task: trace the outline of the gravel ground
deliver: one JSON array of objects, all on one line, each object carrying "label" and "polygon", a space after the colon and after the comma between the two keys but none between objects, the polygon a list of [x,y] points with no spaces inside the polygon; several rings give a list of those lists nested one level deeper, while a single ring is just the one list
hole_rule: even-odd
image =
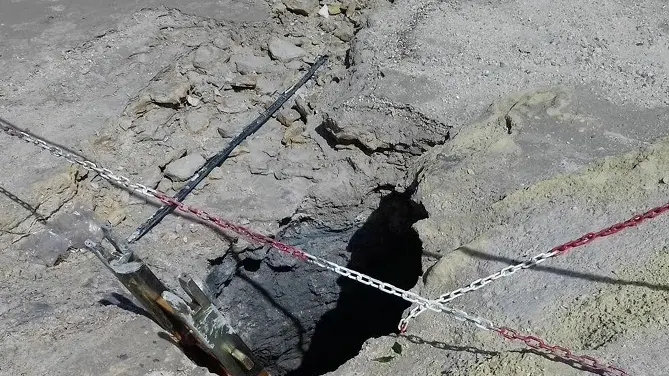
[{"label": "gravel ground", "polygon": [[[330,3],[328,19],[317,13],[324,3],[309,0],[196,2],[166,1],[100,3],[21,0],[0,4],[0,117],[79,152],[131,178],[171,194],[199,166],[301,76],[318,55],[329,54],[329,63],[273,118],[187,199],[190,203],[432,298],[587,232],[597,230],[668,201],[669,186],[669,98],[669,23],[666,1],[652,0],[634,3],[619,1],[349,1]],[[1,135],[0,189],[0,375],[207,375],[209,371],[184,356],[150,320],[138,314],[124,289],[91,254],[80,250],[90,220],[111,222],[119,236],[127,236],[157,207],[31,146]],[[272,253],[178,215],[169,217],[136,245],[137,251],[171,288],[182,271],[210,282],[249,343],[263,355],[275,375],[385,375],[575,375],[587,372],[431,311],[414,320],[405,335],[393,334],[390,326],[407,306],[356,290],[335,277],[274,257]],[[665,230],[668,219],[662,217],[554,259],[453,301],[453,306],[609,362],[636,375],[667,375],[669,261]],[[243,282],[249,279],[269,292],[265,299]],[[324,361],[326,347],[335,360]]]}]

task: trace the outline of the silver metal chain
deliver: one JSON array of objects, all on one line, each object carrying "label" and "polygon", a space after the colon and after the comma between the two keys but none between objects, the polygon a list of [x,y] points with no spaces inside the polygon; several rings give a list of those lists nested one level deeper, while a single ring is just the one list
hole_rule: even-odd
[{"label": "silver metal chain", "polygon": [[450,314],[457,320],[471,323],[484,330],[495,330],[497,327],[489,320],[471,315],[464,311],[446,306],[441,302],[429,300],[415,293],[401,289],[395,286],[364,274],[329,261],[312,255],[307,254],[307,260],[311,263],[353,280],[368,286],[373,287],[383,292],[400,297],[406,301],[417,304],[423,309]]},{"label": "silver metal chain", "polygon": [[457,320],[471,323],[484,330],[494,330],[498,328],[489,320],[471,315],[464,311],[448,307],[440,302],[427,299],[415,293],[397,287],[364,274],[308,253],[301,249],[294,246],[285,244],[269,237],[229,222],[221,218],[196,208],[191,207],[158,191],[157,198],[164,203],[175,206],[180,211],[192,214],[203,220],[213,223],[222,228],[230,230],[252,242],[269,245],[285,253],[306,261],[345,277],[375,288],[385,293],[397,296],[411,303],[418,304],[419,307],[436,312],[443,312],[454,316]]},{"label": "silver metal chain", "polygon": [[[497,272],[486,277],[475,280],[465,287],[457,289],[445,294],[441,295],[436,301],[443,304],[447,303],[467,293],[478,290],[492,282],[501,278],[509,276],[522,269],[527,269],[543,262],[559,254],[559,251],[553,250],[552,251],[541,253],[525,261],[518,264],[506,267]],[[413,308],[407,316],[400,321],[399,328],[404,329],[408,325],[409,321],[417,317],[426,310],[424,306],[418,306]]]},{"label": "silver metal chain", "polygon": [[25,132],[6,126],[0,121],[0,126],[6,133],[38,146],[50,153],[98,174],[106,180],[139,193],[145,196],[156,198],[162,201],[176,206],[181,211],[194,214],[201,219],[213,223],[218,226],[232,231],[252,242],[266,244],[342,276],[375,288],[385,293],[397,296],[423,309],[450,314],[457,320],[471,323],[484,330],[494,330],[498,328],[489,320],[471,315],[464,311],[448,307],[441,302],[427,299],[417,294],[397,287],[364,274],[310,254],[296,247],[282,243],[271,238],[230,222],[199,209],[191,207],[175,200],[161,192],[141,184],[131,182],[129,178],[116,174],[109,169],[101,167],[91,161],[60,148]]},{"label": "silver metal chain", "polygon": [[345,277],[375,288],[386,293],[394,295],[417,305],[410,312],[400,323],[399,328],[403,331],[411,320],[417,317],[426,310],[447,313],[454,316],[457,320],[469,322],[484,330],[492,330],[496,328],[490,320],[485,319],[471,315],[463,311],[445,306],[445,304],[469,292],[475,291],[500,278],[509,276],[520,270],[529,268],[557,255],[559,251],[553,251],[539,254],[524,262],[503,269],[487,277],[476,280],[467,286],[442,295],[437,300],[429,300],[419,295],[396,287],[392,285],[310,254],[300,249],[277,241],[271,238],[230,222],[199,209],[191,207],[173,199],[163,193],[139,183],[134,183],[127,177],[115,174],[112,170],[98,166],[93,162],[20,130],[7,126],[0,121],[0,127],[8,134],[19,138],[27,142],[34,144],[50,153],[98,174],[107,181],[136,192],[144,196],[155,198],[165,203],[174,205],[183,212],[194,214],[199,218],[234,232],[252,242],[266,244]]},{"label": "silver metal chain", "polygon": [[255,233],[243,227],[234,224],[200,210],[193,209],[186,205],[170,198],[163,193],[139,183],[134,183],[127,177],[116,174],[108,168],[99,167],[96,163],[58,147],[20,130],[15,129],[0,122],[3,131],[11,135],[38,146],[54,155],[62,158],[85,169],[96,173],[106,180],[141,194],[147,197],[157,198],[162,201],[176,206],[182,211],[194,214],[200,218],[232,231],[243,237],[256,243],[264,243],[296,256],[305,258],[312,263],[346,277],[376,288],[382,291],[402,298],[417,305],[400,324],[400,328],[405,328],[409,321],[419,315],[426,310],[448,313],[463,321],[468,321],[482,328],[488,329],[493,327],[490,321],[472,316],[463,311],[443,306],[448,302],[465,293],[476,290],[501,277],[510,275],[523,268],[527,268],[543,261],[550,256],[543,254],[536,256],[531,260],[505,269],[488,277],[476,281],[465,288],[456,290],[433,301],[424,298],[416,294],[401,289],[363,274],[309,254],[292,246],[283,244],[261,234]]},{"label": "silver metal chain", "polygon": [[[115,174],[109,169],[100,167],[95,163],[23,131],[7,126],[0,118],[0,129],[11,135],[37,146],[86,169],[97,173],[103,178],[115,184],[175,206],[181,211],[192,214],[221,228],[230,230],[253,242],[269,245],[303,260],[365,285],[373,287],[385,293],[397,296],[417,306],[400,326],[400,330],[405,331],[408,320],[417,316],[426,310],[447,313],[459,321],[471,323],[483,330],[494,331],[508,339],[521,341],[533,348],[548,352],[562,358],[573,360],[583,365],[592,366],[594,358],[586,356],[573,356],[570,351],[558,346],[549,345],[539,338],[520,334],[507,328],[497,326],[489,320],[471,315],[464,311],[448,307],[444,304],[466,293],[477,290],[493,281],[538,264],[558,254],[559,250],[540,254],[522,263],[505,268],[487,277],[474,281],[468,286],[443,295],[438,300],[429,300],[417,294],[397,287],[364,274],[310,254],[294,246],[288,245],[262,234],[230,222],[199,209],[190,207],[158,191],[141,184],[131,182],[127,177]],[[606,370],[605,374],[627,375],[624,371],[614,367],[599,364],[598,369]],[[608,373],[611,369],[618,373]]]},{"label": "silver metal chain", "polygon": [[0,126],[3,131],[12,136],[17,137],[29,143],[32,143],[56,156],[63,158],[72,163],[80,166],[89,171],[95,172],[108,181],[149,197],[155,197],[157,191],[151,188],[141,184],[131,182],[129,178],[115,174],[111,169],[100,167],[92,161],[85,159],[81,157],[20,130],[15,129],[6,125],[0,121]]}]

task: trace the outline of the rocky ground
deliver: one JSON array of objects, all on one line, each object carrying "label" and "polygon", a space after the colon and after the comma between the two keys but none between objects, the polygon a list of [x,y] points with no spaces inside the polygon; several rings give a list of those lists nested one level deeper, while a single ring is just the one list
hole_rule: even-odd
[{"label": "rocky ground", "polygon": [[[668,201],[669,184],[669,76],[669,24],[665,2],[651,0],[636,4],[611,0],[583,4],[572,1],[367,1],[319,2],[307,0],[220,2],[159,1],[97,5],[72,1],[34,2],[26,0],[3,4],[0,16],[0,116],[143,183],[170,194],[306,71],[319,55],[330,55],[329,62],[261,130],[251,137],[188,198],[187,202],[398,286],[432,298],[554,246]],[[94,256],[80,249],[84,239],[100,235],[88,223],[110,221],[117,236],[126,237],[157,208],[155,203],[122,191],[94,175],[7,136],[2,136],[0,216],[0,375],[205,375],[209,373],[182,354],[152,322],[140,314],[129,295]],[[399,337],[394,329],[408,303],[208,228],[188,217],[170,216],[133,247],[170,287],[176,288],[176,277],[183,271],[207,282],[246,341],[276,375],[375,375],[399,373],[417,375],[565,375],[585,372],[444,316],[425,312]],[[660,218],[503,280],[452,302],[455,306],[625,368],[630,374],[660,375],[665,373],[669,295],[666,218]]]}]

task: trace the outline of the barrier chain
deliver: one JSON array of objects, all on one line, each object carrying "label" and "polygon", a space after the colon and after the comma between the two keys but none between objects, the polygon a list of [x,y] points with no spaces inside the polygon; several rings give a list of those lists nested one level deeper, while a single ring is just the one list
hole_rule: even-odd
[{"label": "barrier chain", "polygon": [[295,246],[285,244],[272,238],[208,213],[203,210],[186,205],[159,191],[141,184],[132,182],[129,178],[115,174],[111,169],[100,167],[93,162],[12,126],[0,119],[0,127],[5,133],[36,145],[52,154],[65,159],[90,171],[96,172],[106,180],[136,192],[144,196],[156,198],[162,203],[174,206],[180,211],[191,214],[222,229],[232,231],[252,242],[271,246],[285,253],[323,268],[345,277],[375,288],[385,293],[397,296],[426,310],[451,314],[456,320],[470,323],[484,330],[493,331],[507,339],[522,342],[533,349],[547,353],[566,360],[576,362],[586,369],[601,371],[604,375],[617,376],[628,375],[625,371],[619,368],[602,363],[591,357],[575,355],[568,349],[554,345],[550,345],[538,337],[522,334],[512,329],[497,326],[490,320],[472,315],[464,311],[446,306],[438,300],[429,300],[417,294],[397,287],[364,274],[308,253]]},{"label": "barrier chain", "polygon": [[622,369],[609,365],[603,364],[595,358],[589,356],[573,354],[571,350],[560,346],[547,344],[545,341],[537,337],[520,333],[516,330],[504,327],[494,329],[495,332],[507,339],[511,340],[522,341],[527,346],[541,352],[553,355],[559,358],[577,363],[586,370],[593,371],[599,371],[608,376],[625,376],[629,374]]},{"label": "barrier chain", "polygon": [[[506,267],[495,273],[483,278],[475,280],[465,287],[454,290],[446,294],[441,295],[436,301],[445,304],[469,292],[475,291],[502,277],[507,277],[522,269],[527,269],[543,262],[550,258],[560,255],[566,254],[569,250],[588,244],[596,239],[606,237],[619,232],[627,228],[634,227],[647,220],[654,218],[663,213],[669,210],[669,203],[652,209],[642,214],[636,215],[625,221],[618,223],[594,233],[592,232],[584,235],[579,238],[552,248],[549,252],[541,253],[521,263]],[[410,312],[406,318],[402,319],[399,325],[400,331],[405,331],[410,320],[418,316],[426,310],[422,307],[415,307]]]},{"label": "barrier chain", "polygon": [[490,330],[495,327],[490,321],[472,316],[463,311],[446,307],[439,303],[426,299],[415,293],[404,290],[361,273],[308,253],[294,246],[285,244],[272,238],[208,213],[203,210],[189,206],[159,191],[141,184],[131,182],[129,178],[115,174],[109,169],[100,167],[93,162],[33,136],[25,132],[0,124],[1,129],[11,135],[36,145],[55,155],[65,159],[86,169],[97,173],[103,178],[111,182],[139,193],[147,197],[153,197],[165,204],[174,206],[180,211],[191,214],[222,229],[231,231],[254,243],[268,245],[302,260],[307,261],[346,277],[376,288],[382,291],[402,298],[410,302],[424,306],[431,311],[453,314],[458,320],[471,322],[483,329]]}]

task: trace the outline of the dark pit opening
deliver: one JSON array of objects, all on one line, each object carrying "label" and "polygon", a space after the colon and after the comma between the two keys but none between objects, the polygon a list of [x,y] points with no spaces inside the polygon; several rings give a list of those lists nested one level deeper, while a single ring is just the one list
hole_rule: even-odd
[{"label": "dark pit opening", "polygon": [[255,272],[259,270],[261,266],[262,260],[256,260],[248,258],[240,262],[241,266],[246,271],[251,272]]},{"label": "dark pit opening", "polygon": [[[402,313],[410,305],[402,299],[281,254],[275,250],[260,249],[226,257],[214,266],[207,282],[218,294],[220,306],[229,316],[234,327],[272,374],[278,376],[316,376],[332,371],[356,355],[366,340],[396,332]],[[323,228],[313,222],[301,222],[287,228],[279,238],[283,241],[300,247],[311,253],[405,289],[413,288],[422,272],[421,256],[422,245],[418,235],[411,227],[418,220],[427,218],[426,209],[410,200],[411,192],[400,193],[394,192],[382,198],[379,206],[361,226],[344,229]]]},{"label": "dark pit opening", "polygon": [[[341,291],[335,308],[325,313],[319,321],[311,338],[311,343],[299,368],[288,373],[289,376],[311,376],[320,375],[334,370],[357,354],[366,340],[396,332],[398,323],[404,310],[409,307],[409,303],[398,297],[384,293],[376,289],[341,276],[338,280]],[[410,227],[418,220],[428,218],[425,209],[411,200],[408,194],[392,193],[382,199],[379,207],[361,228],[355,232],[348,245],[351,258],[347,266],[350,268],[404,289],[413,288],[422,272],[421,254],[422,244],[417,233]]]}]

